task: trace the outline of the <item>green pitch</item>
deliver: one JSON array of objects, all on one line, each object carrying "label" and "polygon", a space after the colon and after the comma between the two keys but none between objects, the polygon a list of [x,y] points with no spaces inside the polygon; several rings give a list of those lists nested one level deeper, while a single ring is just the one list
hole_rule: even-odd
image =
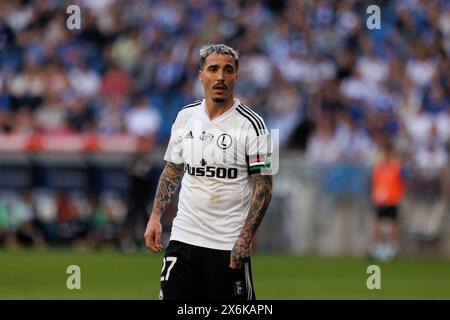
[{"label": "green pitch", "polygon": [[[162,265],[161,254],[157,255],[146,253],[126,254],[118,252],[89,252],[81,253],[72,251],[54,250],[39,252],[28,251],[8,252],[0,249],[0,299],[157,299],[159,291],[159,275]],[[381,290],[369,290],[366,286],[367,278],[371,275],[366,273],[367,267],[374,263],[363,259],[346,259],[282,256],[254,255],[252,260],[256,294],[258,299],[446,299],[450,299],[450,265],[448,261],[399,260],[391,263],[378,263],[381,269]],[[81,290],[69,290],[66,286],[67,279],[70,275],[65,272],[69,265],[78,265],[81,269]]]}]

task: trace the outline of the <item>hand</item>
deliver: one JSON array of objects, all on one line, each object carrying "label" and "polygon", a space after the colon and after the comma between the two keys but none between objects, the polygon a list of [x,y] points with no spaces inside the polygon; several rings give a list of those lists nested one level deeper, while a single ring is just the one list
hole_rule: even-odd
[{"label": "hand", "polygon": [[231,252],[230,259],[230,263],[229,267],[233,269],[241,269],[241,268],[243,264],[244,260],[249,258],[251,254],[251,241],[250,243],[246,242],[243,238],[240,237],[236,242]]},{"label": "hand", "polygon": [[163,247],[161,244],[161,239],[162,227],[161,225],[159,216],[155,214],[152,214],[147,225],[146,230],[144,236],[146,247],[151,251],[155,253],[158,253],[162,251]]}]

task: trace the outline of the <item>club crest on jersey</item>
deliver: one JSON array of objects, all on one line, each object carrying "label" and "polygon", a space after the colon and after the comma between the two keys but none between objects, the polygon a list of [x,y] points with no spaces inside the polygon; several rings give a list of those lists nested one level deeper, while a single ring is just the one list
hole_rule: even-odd
[{"label": "club crest on jersey", "polygon": [[213,139],[214,137],[214,135],[205,131],[204,130],[200,136],[200,140],[205,141],[209,141]]},{"label": "club crest on jersey", "polygon": [[219,136],[217,140],[217,146],[222,149],[225,150],[229,148],[232,144],[233,139],[232,138],[229,134],[224,133]]}]

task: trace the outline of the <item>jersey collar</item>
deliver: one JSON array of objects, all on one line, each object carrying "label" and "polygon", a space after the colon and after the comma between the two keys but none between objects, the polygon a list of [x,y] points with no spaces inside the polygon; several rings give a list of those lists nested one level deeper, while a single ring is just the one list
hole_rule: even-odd
[{"label": "jersey collar", "polygon": [[212,120],[209,119],[206,108],[206,104],[205,99],[202,100],[201,107],[202,112],[204,116],[207,120],[211,122],[215,122],[219,121],[225,117],[229,114],[234,110],[235,110],[237,106],[241,103],[239,99],[238,98],[234,98],[234,103],[232,107],[228,110],[222,114],[218,117]]}]

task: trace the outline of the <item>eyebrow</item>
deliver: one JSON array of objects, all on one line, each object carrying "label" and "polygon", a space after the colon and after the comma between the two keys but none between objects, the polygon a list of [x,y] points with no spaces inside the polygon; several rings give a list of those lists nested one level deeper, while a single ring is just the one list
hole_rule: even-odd
[{"label": "eyebrow", "polygon": [[[208,69],[212,67],[219,67],[219,64],[212,64],[205,67]],[[223,67],[227,68],[225,67],[230,67],[234,69],[236,68],[231,64],[228,63]]]}]

